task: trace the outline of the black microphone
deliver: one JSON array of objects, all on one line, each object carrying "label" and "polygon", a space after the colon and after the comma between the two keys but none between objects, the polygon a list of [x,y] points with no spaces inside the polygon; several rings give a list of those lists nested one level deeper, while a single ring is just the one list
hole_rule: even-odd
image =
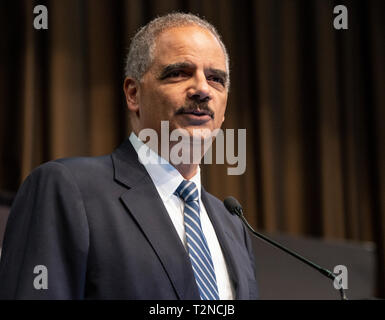
[{"label": "black microphone", "polygon": [[[240,218],[249,230],[257,237],[262,239],[272,245],[280,249],[303,262],[308,265],[317,270],[322,274],[330,279],[335,280],[337,276],[330,271],[321,267],[293,251],[270,239],[262,234],[259,233],[254,230],[247,221],[244,216],[242,207],[239,203],[235,198],[230,196],[224,200],[224,204],[227,209],[231,214],[236,215]],[[341,284],[340,291],[341,300],[348,300]]]}]

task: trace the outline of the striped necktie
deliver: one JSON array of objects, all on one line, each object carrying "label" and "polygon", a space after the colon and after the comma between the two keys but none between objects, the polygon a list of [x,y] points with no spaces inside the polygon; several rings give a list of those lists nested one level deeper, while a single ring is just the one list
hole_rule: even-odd
[{"label": "striped necktie", "polygon": [[202,300],[219,300],[219,296],[218,291],[214,267],[208,246],[202,230],[200,218],[199,195],[198,190],[194,182],[185,180],[179,185],[175,193],[185,202],[184,209],[184,223],[188,250],[197,285],[199,290],[200,296]]}]

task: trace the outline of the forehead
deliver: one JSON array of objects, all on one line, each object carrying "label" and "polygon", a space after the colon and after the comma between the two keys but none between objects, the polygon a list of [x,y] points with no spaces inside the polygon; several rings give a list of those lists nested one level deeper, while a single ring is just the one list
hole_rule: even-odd
[{"label": "forehead", "polygon": [[187,61],[197,64],[202,64],[206,67],[216,68],[226,70],[226,62],[224,53],[219,42],[211,32],[198,26],[193,25],[187,26],[171,28],[164,31],[156,38],[154,54],[154,65],[165,65],[178,62]]}]

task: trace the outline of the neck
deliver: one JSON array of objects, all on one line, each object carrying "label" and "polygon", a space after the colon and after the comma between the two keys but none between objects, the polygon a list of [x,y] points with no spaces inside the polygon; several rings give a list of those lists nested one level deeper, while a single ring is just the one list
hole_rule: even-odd
[{"label": "neck", "polygon": [[183,177],[187,180],[191,179],[197,172],[198,166],[198,164],[180,164],[176,165],[173,165]]},{"label": "neck", "polygon": [[[183,152],[189,151],[190,159],[189,163],[185,164],[186,163],[182,163],[174,164],[170,153],[168,159],[170,164],[175,167],[178,171],[184,178],[188,180],[192,178],[197,172],[198,166],[200,162],[204,155],[204,146],[203,141],[201,147],[196,150],[193,148],[193,144],[187,144],[182,147]],[[161,153],[161,145],[159,144],[156,151],[154,146],[148,143],[147,146],[165,158]],[[169,145],[169,150],[171,154],[172,148],[178,143],[173,141]],[[139,136],[137,130],[135,130],[134,132],[138,138]],[[193,154],[197,152],[199,154]]]},{"label": "neck", "polygon": [[[183,147],[185,153],[187,150],[190,156],[189,163],[180,163],[176,164],[171,160],[173,160],[171,156],[169,158],[170,164],[172,164],[184,178],[184,179],[188,180],[192,178],[197,172],[198,166],[204,154],[203,155],[203,150],[199,147],[198,150],[199,154],[194,155],[195,150],[194,149],[192,144],[188,144]],[[171,142],[170,145],[170,151],[176,144],[176,142]]]}]

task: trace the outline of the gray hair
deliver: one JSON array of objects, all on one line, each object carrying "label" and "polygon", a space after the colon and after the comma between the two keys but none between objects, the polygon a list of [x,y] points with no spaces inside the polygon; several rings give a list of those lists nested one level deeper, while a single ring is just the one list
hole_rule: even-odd
[{"label": "gray hair", "polygon": [[[227,72],[229,75],[229,57],[226,48],[221,39],[221,37],[214,26],[207,21],[191,13],[183,13],[175,12],[156,18],[141,28],[139,30],[132,39],[126,58],[125,71],[125,77],[131,77],[139,81],[150,67],[153,61],[155,48],[155,41],[158,35],[168,29],[176,27],[180,27],[192,25],[196,25],[210,31],[218,41],[225,55]],[[229,76],[227,80],[227,86],[229,83]]]}]

